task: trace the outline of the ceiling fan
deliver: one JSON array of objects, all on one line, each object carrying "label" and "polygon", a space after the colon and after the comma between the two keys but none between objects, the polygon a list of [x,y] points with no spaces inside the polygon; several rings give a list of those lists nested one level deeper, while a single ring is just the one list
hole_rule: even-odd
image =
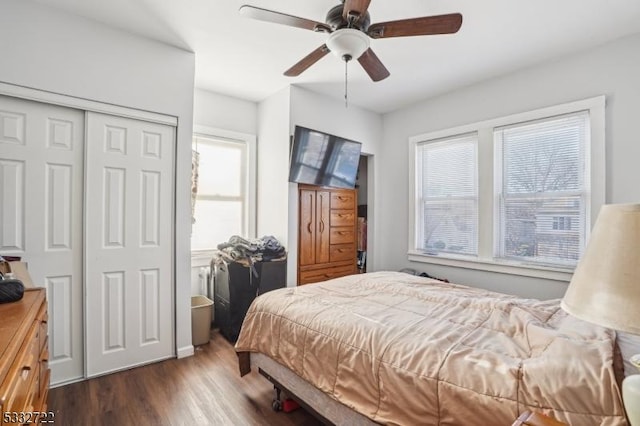
[{"label": "ceiling fan", "polygon": [[370,24],[370,16],[367,11],[371,0],[343,0],[341,4],[330,9],[323,23],[278,12],[246,5],[241,6],[240,13],[251,18],[330,34],[326,42],[287,70],[283,75],[290,76],[298,76],[331,51],[346,62],[356,58],[372,80],[377,82],[388,77],[390,73],[370,47],[370,39],[456,33],[462,25],[462,17],[460,13],[414,18]]}]

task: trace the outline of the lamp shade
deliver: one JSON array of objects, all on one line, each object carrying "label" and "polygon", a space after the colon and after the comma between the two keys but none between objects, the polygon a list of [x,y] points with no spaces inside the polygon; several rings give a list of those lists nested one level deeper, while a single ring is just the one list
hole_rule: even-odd
[{"label": "lamp shade", "polygon": [[565,295],[561,303],[562,308],[575,317],[610,328],[640,335],[640,204],[611,204],[602,207],[584,254],[577,266]]},{"label": "lamp shade", "polygon": [[353,59],[358,59],[369,47],[369,36],[359,30],[348,28],[343,28],[337,30],[330,35],[326,42],[326,45],[332,53],[342,59],[346,56],[348,56]]}]

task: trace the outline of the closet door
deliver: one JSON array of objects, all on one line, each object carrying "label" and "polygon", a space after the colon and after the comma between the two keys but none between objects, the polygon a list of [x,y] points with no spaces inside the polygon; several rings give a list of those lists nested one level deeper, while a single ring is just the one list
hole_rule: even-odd
[{"label": "closet door", "polygon": [[174,349],[173,318],[173,189],[174,127],[90,112],[87,116],[85,245],[86,249],[85,274],[86,304],[86,372],[89,377],[171,357]]},{"label": "closet door", "polygon": [[56,384],[81,378],[84,373],[83,357],[82,298],[82,233],[84,113],[78,110],[4,96],[0,96],[0,254],[21,256],[28,264],[29,272],[35,285],[47,288],[49,319],[49,364],[52,370],[51,383]]}]

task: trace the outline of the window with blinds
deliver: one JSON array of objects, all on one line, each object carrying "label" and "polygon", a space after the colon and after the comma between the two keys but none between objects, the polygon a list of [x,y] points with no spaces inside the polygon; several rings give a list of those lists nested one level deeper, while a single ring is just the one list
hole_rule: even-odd
[{"label": "window with blinds", "polygon": [[589,201],[589,111],[583,111],[530,122],[494,128],[495,158],[495,177],[497,208],[496,223],[495,258],[545,265],[566,267],[575,265],[583,252],[587,227],[587,212]]},{"label": "window with blinds", "polygon": [[416,145],[417,180],[419,200],[417,213],[419,224],[417,243],[417,249],[429,254],[477,255],[478,245],[478,176],[477,135],[473,133],[434,141],[424,142]]}]

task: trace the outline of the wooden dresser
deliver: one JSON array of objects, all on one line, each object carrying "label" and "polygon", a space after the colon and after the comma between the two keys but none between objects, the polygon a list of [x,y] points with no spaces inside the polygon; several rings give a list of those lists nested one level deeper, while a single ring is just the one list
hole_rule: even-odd
[{"label": "wooden dresser", "polygon": [[357,218],[356,191],[352,189],[341,189],[304,185],[299,185],[299,221],[298,262],[298,285],[307,284],[347,275],[355,274],[357,270]]},{"label": "wooden dresser", "polygon": [[0,409],[2,413],[0,424],[39,423],[47,419],[47,397],[49,388],[50,372],[48,365],[47,318],[47,305],[44,288],[34,288],[25,290],[24,296],[19,302],[0,304]]}]

